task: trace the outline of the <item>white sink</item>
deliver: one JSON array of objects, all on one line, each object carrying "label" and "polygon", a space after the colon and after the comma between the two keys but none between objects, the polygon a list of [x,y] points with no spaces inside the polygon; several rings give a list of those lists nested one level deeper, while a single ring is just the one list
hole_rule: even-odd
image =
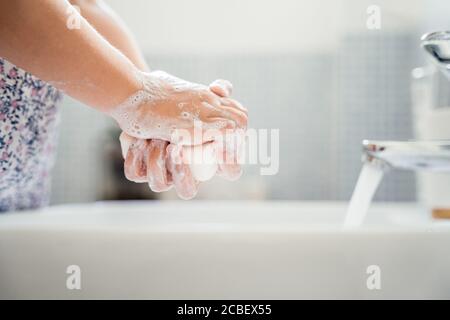
[{"label": "white sink", "polygon": [[[268,202],[179,202],[169,203],[147,202],[113,202],[84,205],[57,206],[40,211],[0,216],[0,299],[21,298],[80,298],[223,299],[380,298],[450,298],[450,224],[431,222],[420,209],[412,205],[379,205],[372,208],[366,226],[353,230],[341,230],[346,204],[336,203]],[[66,285],[66,270],[71,264],[81,267],[81,290],[67,290]],[[365,282],[369,276],[366,271],[371,264],[380,267],[381,290],[369,290]]]}]

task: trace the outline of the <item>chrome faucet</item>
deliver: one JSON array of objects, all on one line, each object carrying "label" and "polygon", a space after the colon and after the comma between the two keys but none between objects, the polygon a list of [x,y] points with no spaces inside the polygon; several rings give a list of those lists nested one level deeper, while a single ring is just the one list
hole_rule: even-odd
[{"label": "chrome faucet", "polygon": [[440,31],[428,33],[422,36],[421,41],[421,45],[424,50],[428,53],[431,60],[446,76],[450,78],[450,31]]},{"label": "chrome faucet", "polygon": [[450,172],[450,141],[373,141],[365,140],[363,143],[363,161],[367,163],[371,163],[385,169],[391,168],[416,171],[425,170],[439,172]]},{"label": "chrome faucet", "polygon": [[[424,170],[442,172],[450,172],[450,140],[432,141],[373,141],[365,140],[363,143],[363,161],[367,163],[371,163],[385,169],[391,168],[417,171]],[[450,79],[450,31],[441,31],[425,34],[421,40],[421,45],[430,56],[434,64]]]}]

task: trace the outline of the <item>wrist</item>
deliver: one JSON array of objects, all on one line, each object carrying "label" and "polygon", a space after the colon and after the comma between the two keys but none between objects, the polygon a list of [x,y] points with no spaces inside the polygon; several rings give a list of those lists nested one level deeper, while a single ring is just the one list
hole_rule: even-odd
[{"label": "wrist", "polygon": [[117,108],[137,93],[143,90],[144,86],[142,81],[141,72],[135,67],[133,66],[128,69],[128,71],[119,75],[113,86],[113,92],[105,93],[105,94],[111,96],[107,104],[99,106],[99,110],[111,116]]},{"label": "wrist", "polygon": [[142,110],[142,106],[147,104],[162,96],[163,95],[163,91],[160,86],[161,81],[150,73],[143,72],[139,70],[135,70],[134,79],[129,88],[126,96],[117,104],[113,107],[106,110],[107,114],[116,120],[120,128],[131,136],[139,138],[142,135],[141,128],[138,124],[146,117]]}]

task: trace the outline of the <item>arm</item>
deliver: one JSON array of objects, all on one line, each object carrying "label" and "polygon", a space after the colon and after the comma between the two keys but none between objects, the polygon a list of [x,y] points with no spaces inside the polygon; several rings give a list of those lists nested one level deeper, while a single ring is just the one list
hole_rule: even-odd
[{"label": "arm", "polygon": [[148,71],[150,70],[134,37],[120,17],[102,0],[71,0],[70,2],[80,8],[81,14],[108,42],[119,50],[132,61],[136,67],[143,71]]},{"label": "arm", "polygon": [[[169,141],[181,130],[193,131],[196,123],[201,123],[205,127],[224,128],[233,124],[241,126],[246,125],[247,117],[239,103],[227,98],[221,98],[212,93],[208,87],[189,82],[161,72],[143,73],[123,54],[98,33],[87,21],[76,12],[67,0],[0,0],[0,55],[20,67],[55,86],[75,98],[112,116],[123,130],[132,136],[144,139],[157,138]],[[75,15],[81,22],[80,28],[71,30],[66,26],[69,14]],[[185,143],[196,143],[191,138]]]},{"label": "arm", "polygon": [[84,18],[80,17],[81,28],[72,30],[66,27],[68,13],[76,14],[68,1],[64,0],[0,0],[0,55],[13,63],[62,90],[69,95],[91,106],[105,111],[119,104],[141,88],[136,68],[127,58],[100,35]]},{"label": "arm", "polygon": [[[174,186],[178,194],[185,199],[192,198],[198,192],[199,183],[191,172],[190,165],[183,163],[176,165],[169,155],[174,154],[178,157],[183,157],[182,151],[190,151],[189,149],[177,148],[161,140],[139,140],[122,133],[120,139],[123,150],[125,175],[129,180],[140,183],[148,183],[151,189],[156,192],[166,191]],[[102,36],[123,53],[141,70],[148,71],[149,69],[133,37],[119,17],[101,0],[71,0],[72,4],[79,7],[82,15]],[[241,168],[236,160],[229,163],[222,162],[219,166],[219,175],[231,180],[237,179],[241,173]],[[219,80],[210,85],[211,91],[222,97],[230,97],[232,88],[229,82]],[[230,153],[223,150],[218,150],[218,154],[227,155],[227,160],[230,160]]]}]

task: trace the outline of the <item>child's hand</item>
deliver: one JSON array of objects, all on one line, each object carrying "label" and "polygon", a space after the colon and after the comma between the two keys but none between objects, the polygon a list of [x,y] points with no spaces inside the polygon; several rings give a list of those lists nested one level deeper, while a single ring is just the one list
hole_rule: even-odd
[{"label": "child's hand", "polygon": [[[218,155],[219,159],[218,166],[218,170],[217,174],[223,178],[232,181],[238,180],[242,174],[242,170],[240,158],[244,152],[242,149],[245,145],[245,133],[246,125],[245,127],[237,129],[235,135],[227,135],[218,141]],[[209,87],[212,92],[221,97],[231,97],[233,85],[229,81],[220,79],[213,82]],[[245,110],[245,114],[247,115],[247,110]]]},{"label": "child's hand", "polygon": [[129,180],[138,183],[148,183],[150,188],[155,192],[162,192],[170,190],[173,186],[172,177],[166,166],[167,158],[167,150],[168,142],[161,140],[150,140],[138,139],[130,136],[123,132],[120,137],[120,141],[122,149],[122,154],[125,160],[124,167],[125,176]]},{"label": "child's hand", "polygon": [[[214,172],[208,173],[207,179],[211,178],[215,173],[228,180],[237,180],[240,176],[242,171],[239,161],[239,152],[243,142],[241,132],[237,132],[230,136],[226,136],[224,140],[212,142],[208,143],[217,161],[217,165],[211,164],[208,160],[192,156],[198,146],[185,146],[170,144],[162,140],[150,140],[138,139],[130,136],[123,132],[120,137],[122,152],[125,161],[124,165],[126,178],[137,183],[148,183],[150,188],[155,192],[162,192],[167,191],[174,187],[178,195],[184,199],[191,199],[197,194],[201,179],[193,172],[192,165],[197,166],[207,166],[207,171],[212,170],[209,168],[214,168]],[[207,149],[206,145],[202,145]]]},{"label": "child's hand", "polygon": [[123,132],[120,137],[122,149],[122,153],[125,160],[124,167],[125,175],[128,180],[138,183],[148,183],[151,190],[155,192],[161,192],[168,191],[174,186],[177,193],[182,199],[191,199],[197,194],[199,183],[194,177],[188,164],[183,161],[183,150],[190,147],[179,146],[160,140],[147,140],[134,138]]},{"label": "child's hand", "polygon": [[[131,136],[142,139],[159,139],[183,145],[195,145],[214,140],[218,136],[222,135],[223,131],[227,129],[243,128],[247,127],[247,111],[236,101],[226,96],[230,89],[227,82],[214,82],[212,88],[221,94],[214,93],[206,86],[193,83],[177,78],[161,71],[142,74],[143,89],[127,101],[114,109],[111,114],[119,124],[123,131]],[[195,128],[201,128],[202,133],[198,138],[193,134]]]},{"label": "child's hand", "polygon": [[[174,186],[179,196],[184,199],[191,199],[197,194],[200,183],[193,172],[189,163],[189,155],[193,155],[195,147],[191,147],[173,144],[160,140],[147,140],[134,138],[123,132],[120,138],[123,156],[125,160],[125,174],[128,179],[135,182],[142,183],[148,182],[151,189],[156,192],[166,191]],[[236,129],[231,135],[229,130],[215,140],[212,146],[218,163],[217,170],[217,174],[222,177],[229,180],[235,180],[239,178],[242,172],[239,160],[239,156],[243,146],[245,131],[242,129]],[[231,83],[225,80],[217,80],[209,86],[211,92],[222,98],[226,98],[231,95],[232,87]],[[242,108],[242,112],[247,115],[246,110]]]}]

